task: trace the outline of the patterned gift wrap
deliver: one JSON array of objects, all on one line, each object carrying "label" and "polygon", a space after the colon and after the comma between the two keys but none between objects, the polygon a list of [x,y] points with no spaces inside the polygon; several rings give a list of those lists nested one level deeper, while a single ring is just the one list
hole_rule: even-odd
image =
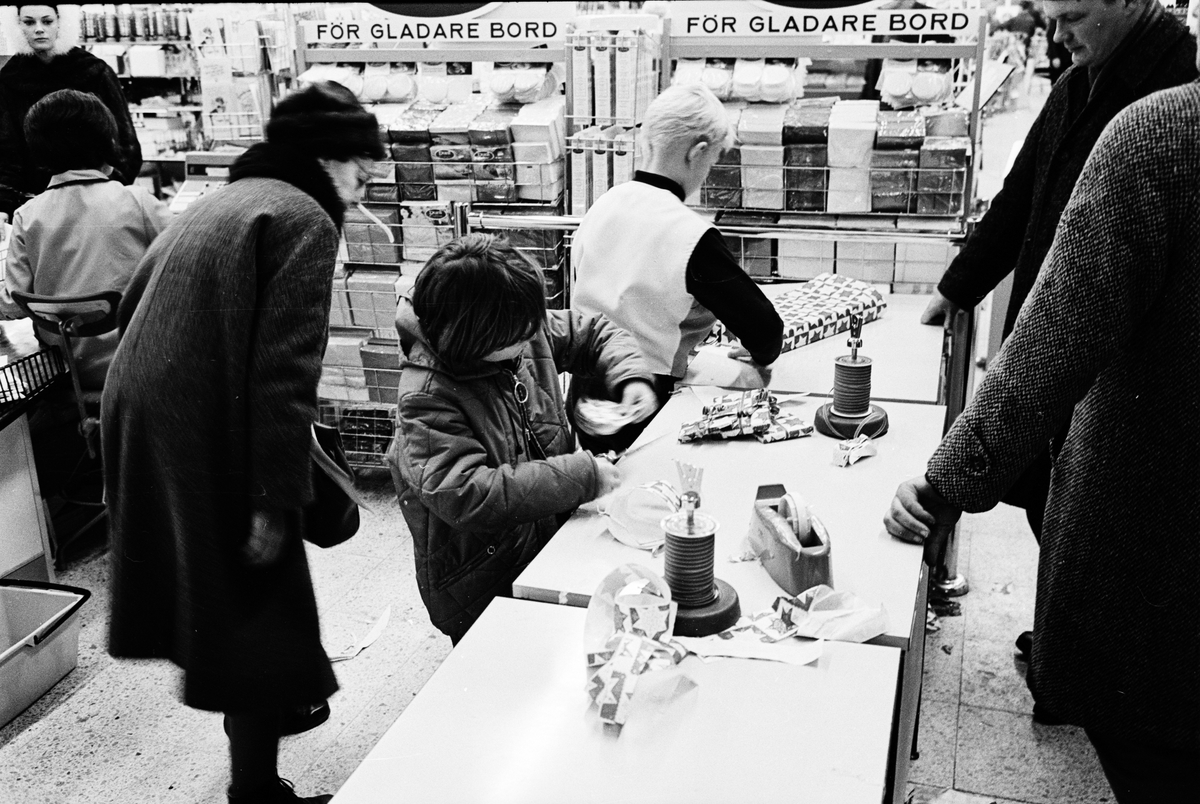
[{"label": "patterned gift wrap", "polygon": [[[786,352],[848,330],[851,314],[862,315],[864,324],[878,319],[887,307],[882,294],[868,283],[842,275],[822,273],[796,290],[784,293],[775,298],[774,304],[784,323],[784,334],[782,351]],[[737,340],[718,320],[705,343],[733,343]]]},{"label": "patterned gift wrap", "polygon": [[677,439],[683,443],[705,439],[728,439],[746,435],[753,435],[764,443],[768,443],[811,435],[813,429],[812,424],[780,411],[778,400],[765,389],[756,389],[717,397],[710,403],[702,407],[703,417],[697,421],[683,424]]}]

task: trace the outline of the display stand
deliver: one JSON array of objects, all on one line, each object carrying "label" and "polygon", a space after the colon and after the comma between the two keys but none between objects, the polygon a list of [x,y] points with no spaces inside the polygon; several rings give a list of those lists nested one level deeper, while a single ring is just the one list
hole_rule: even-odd
[{"label": "display stand", "polygon": [[[562,149],[538,158],[518,158],[515,146],[497,145],[498,152],[513,148],[513,153],[485,163],[412,162],[394,157],[404,150],[393,148],[393,159],[378,164],[378,174],[367,190],[366,214],[350,210],[335,276],[330,335],[319,393],[323,420],[338,427],[351,464],[360,469],[383,469],[394,429],[396,394],[399,381],[400,353],[394,321],[397,302],[436,247],[466,232],[467,210],[481,210],[504,222],[503,231],[514,245],[542,268],[546,278],[548,307],[565,307],[570,294],[563,235],[523,227],[529,216],[562,215]],[[555,64],[565,59],[560,38],[403,41],[400,37],[419,21],[392,15],[380,23],[301,23],[297,29],[297,76],[318,65],[364,68],[368,65],[410,65],[420,88],[419,66],[472,63],[468,81],[481,63]],[[449,31],[451,22],[424,17],[419,24]],[[383,123],[386,112],[408,105],[383,103],[373,108]],[[540,21],[532,30],[559,31],[557,21]],[[515,23],[527,29],[526,21],[505,20],[504,30]],[[391,34],[392,40],[371,39],[379,34]],[[479,30],[492,30],[485,21]],[[456,170],[453,180],[442,180]]]}]

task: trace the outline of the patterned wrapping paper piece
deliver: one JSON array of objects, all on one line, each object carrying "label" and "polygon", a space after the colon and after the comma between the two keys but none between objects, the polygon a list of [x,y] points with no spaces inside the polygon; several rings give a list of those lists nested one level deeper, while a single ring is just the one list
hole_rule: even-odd
[{"label": "patterned wrapping paper piece", "polygon": [[[839,274],[824,273],[805,283],[801,288],[778,295],[773,302],[784,323],[783,353],[848,330],[851,313],[862,316],[864,325],[881,317],[887,305],[883,295],[868,283]],[[704,343],[736,343],[737,339],[718,321]]]},{"label": "patterned wrapping paper piece", "polygon": [[889,619],[882,605],[875,607],[870,606],[850,592],[839,592],[826,585],[816,585],[793,598],[781,596],[774,601],[772,608],[782,621],[794,629],[792,635],[803,637],[853,642],[865,642],[886,632],[889,626]]},{"label": "patterned wrapping paper piece", "polygon": [[587,683],[588,696],[597,705],[601,721],[620,726],[626,721],[641,674],[671,667],[681,662],[687,653],[686,649],[671,638],[678,605],[660,592],[666,587],[658,577],[649,578],[647,569],[640,578],[628,565],[617,570],[600,585],[610,589],[616,577],[627,582],[613,595],[611,604],[598,602],[600,589],[593,597],[593,604],[612,609],[606,616],[611,622],[612,632],[601,649],[586,651],[588,666],[595,668]]},{"label": "patterned wrapping paper piece", "polygon": [[697,421],[682,424],[678,439],[680,444],[708,438],[730,439],[745,435],[753,435],[765,444],[812,434],[812,425],[790,414],[781,413],[777,399],[764,388],[716,397],[713,402],[702,407],[705,416]]},{"label": "patterned wrapping paper piece", "polygon": [[744,631],[758,635],[763,642],[770,643],[778,642],[795,636],[798,630],[791,618],[791,611],[772,608],[760,611],[752,615],[742,617],[737,624],[723,633]]}]

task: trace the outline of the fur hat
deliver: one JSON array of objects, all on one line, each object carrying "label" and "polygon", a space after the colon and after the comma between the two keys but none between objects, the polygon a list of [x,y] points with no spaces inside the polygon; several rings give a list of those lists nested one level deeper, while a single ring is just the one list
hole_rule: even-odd
[{"label": "fur hat", "polygon": [[[55,9],[59,16],[59,33],[51,51],[52,55],[62,55],[79,45],[81,33],[81,8],[77,5],[64,5],[49,3],[40,3]],[[15,54],[32,55],[34,51],[20,29],[18,13],[23,4],[0,5],[0,23],[8,42],[10,52]]]},{"label": "fur hat", "polygon": [[273,109],[265,130],[267,143],[298,149],[315,157],[345,161],[357,156],[379,160],[386,155],[376,117],[365,110],[349,90],[331,82],[317,82],[282,99]]}]

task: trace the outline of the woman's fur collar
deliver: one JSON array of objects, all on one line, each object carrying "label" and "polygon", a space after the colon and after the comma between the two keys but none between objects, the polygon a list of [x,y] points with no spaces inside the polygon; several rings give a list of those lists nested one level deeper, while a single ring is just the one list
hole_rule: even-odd
[{"label": "woman's fur collar", "polygon": [[[59,34],[51,53],[56,56],[62,55],[80,45],[82,9],[76,5],[59,5]],[[0,8],[0,25],[4,30],[12,53],[19,55],[33,55],[34,51],[20,30],[18,19],[18,5],[6,5]]]},{"label": "woman's fur collar", "polygon": [[346,207],[339,196],[331,178],[316,158],[302,152],[270,143],[262,142],[251,147],[235,161],[230,171],[230,182],[248,178],[271,178],[289,183],[312,197],[332,219],[336,227],[341,231]]}]

